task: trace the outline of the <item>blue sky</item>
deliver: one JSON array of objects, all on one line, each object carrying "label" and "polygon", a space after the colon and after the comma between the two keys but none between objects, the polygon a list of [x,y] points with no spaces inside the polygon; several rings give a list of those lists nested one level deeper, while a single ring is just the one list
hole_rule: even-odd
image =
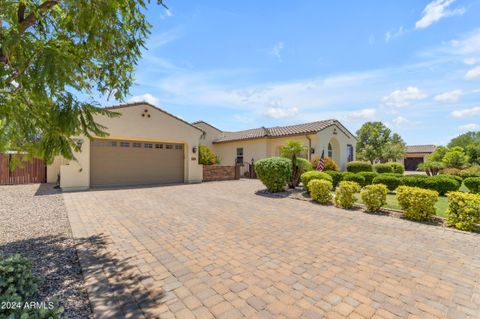
[{"label": "blue sky", "polygon": [[356,131],[364,121],[381,120],[403,137],[408,144],[445,144],[453,137],[467,130],[480,130],[480,0],[324,1],[222,1],[218,0],[192,1],[166,0],[168,11],[152,3],[147,13],[149,22],[154,26],[136,73],[136,84],[132,89],[129,101],[146,100],[188,121],[202,119],[224,130],[238,130],[261,126],[285,125],[334,118],[340,120],[352,131]]}]

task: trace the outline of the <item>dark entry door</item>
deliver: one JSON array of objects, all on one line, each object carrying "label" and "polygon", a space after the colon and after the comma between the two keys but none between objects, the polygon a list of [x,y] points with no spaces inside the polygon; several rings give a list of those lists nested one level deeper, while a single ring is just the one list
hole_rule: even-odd
[{"label": "dark entry door", "polygon": [[405,167],[405,170],[410,171],[416,171],[417,169],[418,164],[422,163],[424,162],[423,157],[420,157],[416,158],[406,158],[404,163]]}]

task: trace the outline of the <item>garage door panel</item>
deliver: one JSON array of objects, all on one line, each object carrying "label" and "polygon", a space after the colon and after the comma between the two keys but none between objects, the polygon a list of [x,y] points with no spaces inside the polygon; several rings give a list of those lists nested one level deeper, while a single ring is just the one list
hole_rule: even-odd
[{"label": "garage door panel", "polygon": [[107,186],[118,186],[156,184],[184,182],[184,156],[183,145],[177,144],[140,142],[130,142],[110,140],[97,140],[92,143],[91,152],[91,183],[92,187]]}]

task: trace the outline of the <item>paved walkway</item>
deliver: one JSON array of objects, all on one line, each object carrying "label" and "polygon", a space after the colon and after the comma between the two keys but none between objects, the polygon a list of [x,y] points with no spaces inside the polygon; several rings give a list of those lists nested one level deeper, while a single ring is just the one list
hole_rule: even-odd
[{"label": "paved walkway", "polygon": [[263,188],[258,181],[242,180],[176,186],[92,191],[64,194],[73,233],[79,242],[79,253],[94,311],[98,318],[148,317],[171,318],[454,318],[480,318],[480,236],[398,219],[344,210],[286,198],[271,198],[255,194],[255,190]]}]

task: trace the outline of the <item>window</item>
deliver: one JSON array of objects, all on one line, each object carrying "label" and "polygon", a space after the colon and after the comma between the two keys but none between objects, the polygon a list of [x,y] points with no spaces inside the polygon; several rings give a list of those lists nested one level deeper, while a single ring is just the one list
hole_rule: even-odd
[{"label": "window", "polygon": [[175,147],[176,150],[180,150],[183,149],[183,145],[179,144],[176,144]]},{"label": "window", "polygon": [[144,148],[153,148],[153,144],[149,143],[145,143],[144,146]]},{"label": "window", "polygon": [[243,164],[244,159],[243,154],[243,148],[237,148],[236,151],[236,163],[239,164]]},{"label": "window", "polygon": [[132,142],[132,147],[135,148],[141,148],[141,143],[135,142],[133,144]]},{"label": "window", "polygon": [[93,146],[99,147],[103,147],[104,145],[104,141],[100,140],[94,140],[93,142]]},{"label": "window", "polygon": [[117,146],[117,142],[115,141],[107,141],[106,144],[106,146],[112,147],[116,147]]},{"label": "window", "polygon": [[331,143],[328,144],[328,149],[327,156],[331,158],[333,158],[333,151]]},{"label": "window", "polygon": [[348,144],[347,147],[347,160],[348,162],[353,161],[354,153],[354,149],[352,145]]},{"label": "window", "polygon": [[120,147],[130,147],[130,143],[128,142],[120,142]]},{"label": "window", "polygon": [[171,144],[166,144],[166,149],[173,149],[173,145]]},{"label": "window", "polygon": [[163,144],[155,144],[155,148],[158,149],[163,149]]}]

